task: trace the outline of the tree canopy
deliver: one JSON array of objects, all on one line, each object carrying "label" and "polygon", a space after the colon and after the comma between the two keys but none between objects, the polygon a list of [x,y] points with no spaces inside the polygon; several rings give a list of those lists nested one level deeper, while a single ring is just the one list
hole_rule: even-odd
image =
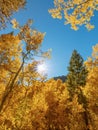
[{"label": "tree canopy", "polygon": [[[68,76],[66,81],[61,80],[67,77],[64,76],[58,77],[46,81],[42,80],[44,79],[36,70],[36,66],[43,61],[35,60],[36,56],[40,57],[49,58],[51,50],[45,52],[41,50],[41,45],[43,41],[45,34],[35,29],[32,29],[32,20],[28,20],[24,25],[20,25],[14,18],[10,23],[12,24],[13,28],[18,30],[16,34],[14,32],[10,32],[6,34],[1,34],[0,37],[0,130],[97,130],[98,126],[98,43],[93,47],[93,51],[92,56],[88,58],[84,65],[83,59],[79,53],[75,50],[73,51],[72,56],[70,60],[70,64],[68,68],[69,72]],[[57,4],[63,7],[69,7],[64,11],[67,17],[66,11],[70,12],[70,14],[74,12],[77,18],[82,19],[78,15],[75,11],[80,10],[80,14],[85,16],[83,17],[86,18],[87,14],[91,9],[90,2],[94,4],[94,9],[97,8],[97,0],[94,1],[90,0],[84,0],[86,1],[80,0],[67,1],[61,0],[54,0],[55,4]],[[15,11],[24,6],[25,0],[0,0],[0,29],[6,27],[6,22],[10,17],[13,13]],[[68,20],[73,27],[84,24],[86,25],[90,23],[85,23],[85,18],[82,24],[79,20],[78,24],[71,22],[74,20]],[[65,10],[59,10],[59,12],[55,12],[57,17],[60,17],[60,12]],[[50,13],[53,13],[53,11],[58,11],[58,7],[57,10],[50,10]],[[84,5],[84,13],[81,14],[81,10],[83,10]],[[70,92],[73,92],[73,95],[71,97]],[[71,18],[71,15],[66,18]],[[88,9],[86,13],[85,8]]]},{"label": "tree canopy", "polygon": [[53,18],[55,18],[62,19],[64,16],[65,21],[64,24],[70,24],[72,29],[76,30],[80,27],[78,26],[85,25],[85,27],[89,30],[93,29],[94,27],[95,26],[91,24],[91,19],[94,15],[94,12],[98,10],[98,0],[54,0],[54,8],[50,9],[49,12]]},{"label": "tree canopy", "polygon": [[13,0],[15,1],[11,0],[0,0],[0,29],[7,27],[6,26],[6,24],[10,19],[13,13],[18,11],[19,9],[24,7],[26,3],[26,0]]}]

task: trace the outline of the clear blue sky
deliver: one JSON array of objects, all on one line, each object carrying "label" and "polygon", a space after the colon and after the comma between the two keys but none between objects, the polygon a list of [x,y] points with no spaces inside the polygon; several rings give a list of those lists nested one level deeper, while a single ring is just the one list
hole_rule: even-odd
[{"label": "clear blue sky", "polygon": [[[46,32],[46,35],[42,44],[42,49],[46,51],[47,50],[50,48],[52,48],[52,57],[48,62],[47,60],[48,67],[49,65],[48,77],[51,77],[65,75],[67,74],[67,67],[69,63],[70,57],[72,53],[73,50],[75,49],[81,54],[85,61],[87,58],[87,57],[91,55],[92,50],[92,46],[94,46],[98,41],[98,11],[92,19],[92,23],[96,24],[95,25],[95,29],[91,31],[90,32],[85,29],[86,28],[82,26],[78,31],[75,31],[70,28],[70,25],[65,26],[63,20],[53,19],[48,12],[48,9],[53,7],[53,0],[29,0],[26,2],[28,2],[25,8],[27,9],[23,10],[22,10],[13,16],[14,17],[22,24],[26,22],[28,18],[29,19],[33,19],[34,21],[33,28],[35,28],[42,32]],[[1,31],[1,33],[5,33],[9,32],[9,28],[5,30]]]}]

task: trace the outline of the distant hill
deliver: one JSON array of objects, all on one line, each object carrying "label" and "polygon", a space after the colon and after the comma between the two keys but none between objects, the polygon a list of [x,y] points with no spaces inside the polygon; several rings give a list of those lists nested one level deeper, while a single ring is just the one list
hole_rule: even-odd
[{"label": "distant hill", "polygon": [[54,81],[55,80],[61,79],[63,83],[64,82],[65,82],[67,78],[67,77],[63,75],[61,76],[53,77]]}]

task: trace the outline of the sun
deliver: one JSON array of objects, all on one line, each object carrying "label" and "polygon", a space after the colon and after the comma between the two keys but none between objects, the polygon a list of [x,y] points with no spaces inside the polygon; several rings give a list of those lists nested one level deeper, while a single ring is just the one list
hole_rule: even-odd
[{"label": "sun", "polygon": [[37,68],[37,72],[43,75],[44,74],[46,74],[48,70],[48,68],[46,64],[47,63],[40,63],[42,64],[38,64]]}]

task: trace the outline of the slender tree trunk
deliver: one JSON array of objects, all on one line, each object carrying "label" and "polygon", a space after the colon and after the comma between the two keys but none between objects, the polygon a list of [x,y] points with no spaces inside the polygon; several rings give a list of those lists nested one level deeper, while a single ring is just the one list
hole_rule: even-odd
[{"label": "slender tree trunk", "polygon": [[7,89],[7,91],[6,89],[2,98],[2,100],[0,106],[0,113],[2,111],[4,104],[5,103],[7,98],[12,90],[14,86],[14,84],[16,80],[16,79],[18,76],[24,64],[24,59],[20,67],[16,73],[13,79],[12,78],[12,82],[8,84]]},{"label": "slender tree trunk", "polygon": [[86,130],[90,130],[89,127],[88,114],[89,113],[85,110],[84,114],[84,118],[86,126]]},{"label": "slender tree trunk", "polygon": [[80,92],[81,100],[80,98],[80,103],[83,104],[83,107],[85,111],[83,113],[83,117],[85,121],[86,129],[86,130],[90,130],[89,127],[89,120],[87,106],[88,106],[86,98],[83,93],[81,89],[82,88],[79,88]]},{"label": "slender tree trunk", "polygon": [[24,56],[23,59],[22,63],[15,75],[13,79],[11,80],[13,81],[9,81],[9,82],[6,88],[7,88],[4,93],[3,98],[2,96],[2,100],[0,104],[0,113],[2,111],[5,101],[6,103],[7,98],[14,87],[14,84],[19,74],[23,67],[25,61],[24,61],[26,57],[30,52],[29,50]]}]

